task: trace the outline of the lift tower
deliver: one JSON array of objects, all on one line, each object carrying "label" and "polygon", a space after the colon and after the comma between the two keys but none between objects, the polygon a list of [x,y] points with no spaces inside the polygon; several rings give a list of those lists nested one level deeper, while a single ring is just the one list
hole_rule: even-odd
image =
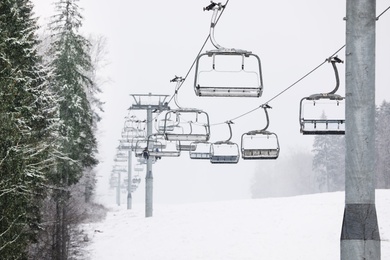
[{"label": "lift tower", "polygon": [[[167,110],[169,109],[168,102],[167,104],[166,100],[169,95],[159,95],[148,93],[150,94],[131,94],[135,102],[130,108],[132,110],[147,110],[147,135],[146,133],[147,138],[152,135],[153,123],[152,113]],[[153,211],[153,179],[152,166],[153,156],[149,156],[147,159],[147,165],[145,183],[145,217],[152,217]],[[149,151],[153,147],[147,147]]]},{"label": "lift tower", "polygon": [[346,142],[345,197],[345,206],[341,237],[341,260],[352,260],[362,259],[371,260],[377,260],[381,259],[380,248],[380,240],[375,203],[375,186],[374,182],[375,170],[375,64],[375,44],[376,0],[347,0],[346,31],[346,128],[345,136]]}]

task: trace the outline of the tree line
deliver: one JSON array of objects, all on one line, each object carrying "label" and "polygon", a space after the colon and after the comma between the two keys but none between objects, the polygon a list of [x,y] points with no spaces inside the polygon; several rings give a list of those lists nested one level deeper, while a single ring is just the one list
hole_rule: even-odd
[{"label": "tree line", "polygon": [[[252,182],[251,193],[253,198],[269,197],[288,196],[322,192],[343,191],[345,187],[345,137],[338,135],[317,135],[314,139],[312,150],[311,152],[293,151],[279,160],[267,164],[262,162],[255,174]],[[375,155],[376,161],[375,163],[376,167],[375,172],[376,188],[381,189],[390,189],[390,102],[383,101],[381,105],[377,106],[376,111],[375,139],[376,145]]]},{"label": "tree line", "polygon": [[38,35],[39,26],[33,12],[33,5],[30,0],[1,0],[0,5],[0,253],[1,259],[73,259],[80,251],[75,240],[81,238],[76,226],[89,217],[88,211],[102,208],[91,201],[95,184],[95,176],[94,167],[98,164],[96,130],[102,108],[102,103],[97,96],[100,91],[97,75],[96,49],[87,38],[79,33],[83,20],[77,0],[56,0],[55,5],[55,13],[48,26],[50,35],[44,42]]}]

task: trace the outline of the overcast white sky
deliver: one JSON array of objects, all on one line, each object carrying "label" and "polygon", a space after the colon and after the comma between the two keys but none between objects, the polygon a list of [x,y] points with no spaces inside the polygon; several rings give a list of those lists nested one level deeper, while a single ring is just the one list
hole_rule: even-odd
[{"label": "overcast white sky", "polygon": [[[81,0],[84,18],[83,33],[106,36],[109,66],[101,73],[112,80],[103,87],[102,100],[106,102],[104,118],[101,124],[99,173],[101,177],[99,193],[100,198],[105,194],[114,156],[127,110],[132,104],[131,93],[174,94],[174,84],[169,82],[175,75],[185,76],[208,34],[211,13],[202,10],[210,1],[189,0],[185,1],[173,0],[159,1]],[[298,0],[294,1],[284,0],[277,1],[231,0],[228,5],[216,28],[216,39],[223,46],[249,50],[258,55],[262,62],[264,89],[263,95],[260,99],[234,98],[198,98],[193,91],[193,71],[189,76],[179,92],[180,102],[183,107],[196,107],[208,111],[212,124],[223,122],[242,114],[264,103],[317,66],[345,44],[345,1],[334,0],[322,1]],[[154,167],[154,201],[167,203],[250,198],[249,187],[257,166],[276,162],[240,161],[239,165],[212,165],[208,162],[192,161],[186,156],[161,160]],[[270,112],[270,130],[278,134],[281,147],[281,159],[296,150],[311,150],[313,137],[300,135],[298,119],[299,102],[302,97],[315,93],[330,91],[334,86],[334,75],[330,64],[326,64],[294,87],[270,103],[273,108]],[[377,25],[376,99],[378,104],[385,99],[390,102],[390,47],[389,23],[390,17],[389,11],[378,20]],[[264,127],[264,116],[261,110],[235,121],[233,128],[233,141],[239,142],[242,133]],[[32,0],[41,23],[46,23],[53,10],[52,0]],[[377,0],[377,15],[390,5],[390,0]],[[344,95],[344,65],[339,67],[341,83],[339,93]],[[142,185],[134,194],[135,201],[143,201],[144,190]],[[213,141],[224,139],[225,128],[215,129],[211,132],[222,134],[220,138],[212,136]],[[342,49],[337,56],[344,60],[345,53]],[[204,50],[215,49],[209,43]]]}]

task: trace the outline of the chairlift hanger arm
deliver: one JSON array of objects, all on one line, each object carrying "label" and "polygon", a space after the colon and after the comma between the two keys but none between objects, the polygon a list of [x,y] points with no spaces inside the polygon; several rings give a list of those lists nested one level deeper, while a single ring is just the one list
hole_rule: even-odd
[{"label": "chairlift hanger arm", "polygon": [[228,122],[224,122],[228,125],[229,129],[229,131],[230,135],[228,139],[224,141],[216,142],[217,143],[230,143],[230,141],[232,138],[232,131],[231,124],[233,124],[233,122],[231,121],[226,121]]},{"label": "chairlift hanger arm", "polygon": [[339,73],[337,69],[336,63],[344,63],[341,59],[336,56],[332,57],[331,57],[325,61],[327,61],[333,64],[332,65],[334,73],[336,80],[336,85],[334,89],[330,92],[323,95],[334,95],[337,91],[339,88],[340,84],[340,80]]},{"label": "chairlift hanger arm", "polygon": [[178,101],[178,91],[180,88],[185,79],[183,77],[179,77],[175,75],[175,77],[171,80],[169,81],[172,82],[176,82],[175,90],[174,101],[176,105],[180,110],[181,108],[181,107]]},{"label": "chairlift hanger arm", "polygon": [[328,62],[331,62],[333,68],[335,73],[336,85],[334,90],[328,93],[329,94],[335,94],[337,91],[339,87],[340,83],[339,74],[336,65],[336,63],[343,63],[343,61],[336,56],[328,59]]},{"label": "chairlift hanger arm", "polygon": [[269,108],[273,108],[267,104],[265,104],[261,106],[264,110],[266,116],[266,120],[267,122],[265,127],[261,130],[259,131],[266,131],[267,127],[268,129],[269,123],[269,115],[267,109]]},{"label": "chairlift hanger arm", "polygon": [[227,49],[223,47],[216,42],[214,34],[214,30],[217,22],[218,14],[225,6],[224,6],[220,3],[218,3],[218,4],[211,1],[211,4],[203,9],[208,11],[212,10],[213,12],[211,20],[210,28],[210,32],[209,34],[211,42],[214,46],[216,48],[219,50],[220,49]]},{"label": "chairlift hanger arm", "polygon": [[330,92],[326,93],[322,93],[310,95],[309,97],[303,99],[313,100],[317,100],[325,98],[327,98],[331,100],[341,100],[345,99],[341,96],[337,94],[335,94],[339,88],[340,83],[339,74],[337,68],[336,63],[343,63],[343,61],[336,56],[328,58],[325,62],[327,61],[331,63],[335,74],[336,84],[335,88]]}]

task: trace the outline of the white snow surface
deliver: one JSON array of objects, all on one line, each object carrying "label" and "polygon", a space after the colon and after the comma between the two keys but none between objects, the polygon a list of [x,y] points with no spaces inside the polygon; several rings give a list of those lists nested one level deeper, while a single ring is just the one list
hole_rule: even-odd
[{"label": "white snow surface", "polygon": [[[153,217],[145,218],[144,204],[135,204],[131,210],[127,210],[125,205],[113,208],[108,214],[105,220],[99,223],[92,223],[83,227],[89,235],[89,244],[86,249],[88,256],[83,259],[104,260],[114,259],[119,260],[125,259],[148,260],[224,259],[246,259],[301,260],[340,259],[340,238],[344,207],[344,192],[336,192],[281,198],[256,199],[182,204],[154,204]],[[390,259],[390,190],[376,190],[376,205],[381,241],[381,251],[382,259]]]}]

